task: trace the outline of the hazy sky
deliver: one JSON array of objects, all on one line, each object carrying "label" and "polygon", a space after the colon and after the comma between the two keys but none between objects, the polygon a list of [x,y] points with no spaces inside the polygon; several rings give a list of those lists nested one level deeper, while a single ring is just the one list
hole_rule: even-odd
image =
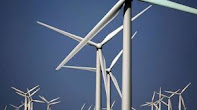
[{"label": "hazy sky", "polygon": [[[52,107],[55,110],[78,110],[85,103],[87,103],[86,110],[90,105],[95,103],[95,73],[83,71],[67,69],[62,68],[61,70],[55,71],[56,66],[61,62],[78,43],[71,39],[37,24],[36,21],[40,21],[59,28],[68,32],[84,37],[112,7],[118,0],[87,0],[83,1],[79,0],[33,0],[29,1],[25,0],[1,0],[0,5],[1,18],[0,19],[0,52],[0,83],[1,89],[0,100],[0,110],[6,105],[11,104],[19,105],[23,98],[17,95],[10,87],[13,86],[22,90],[26,90],[26,88],[30,88],[36,85],[40,85],[41,90],[33,98],[38,99],[38,95],[43,95],[49,100],[56,97],[61,97],[61,103]],[[133,106],[138,109],[145,110],[151,109],[139,106],[145,102],[151,100],[153,91],[158,91],[160,86],[165,90],[173,90],[181,89],[190,82],[193,84],[183,94],[185,101],[188,110],[192,110],[196,109],[197,87],[197,42],[197,15],[187,13],[155,5],[133,23],[132,33],[139,31],[133,40],[132,51],[133,59],[132,63],[133,73]],[[68,65],[86,66],[95,67],[96,60],[95,47],[85,46],[79,53],[68,62]],[[108,66],[122,48],[122,31],[103,47],[103,49],[106,60]],[[96,42],[101,42],[105,37],[109,33],[121,25],[122,26],[123,8],[119,15],[97,35],[92,40]],[[141,2],[134,0],[132,17],[150,4]],[[121,58],[113,69],[113,73],[116,77],[120,86],[122,81],[121,74]],[[121,106],[121,100],[112,83],[112,101],[116,99],[115,110],[120,110]],[[173,1],[197,8],[197,1],[193,0],[175,0]],[[45,104],[33,104],[36,110],[45,110]],[[173,109],[177,110],[178,97],[173,97]],[[103,95],[103,107],[106,107],[105,95]],[[103,94],[105,93],[103,87]]]}]

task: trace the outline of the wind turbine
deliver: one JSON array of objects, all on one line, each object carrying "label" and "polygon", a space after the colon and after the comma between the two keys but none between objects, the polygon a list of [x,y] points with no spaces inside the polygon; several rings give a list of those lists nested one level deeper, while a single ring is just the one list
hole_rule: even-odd
[{"label": "wind turbine", "polygon": [[186,108],[183,98],[182,93],[191,85],[191,81],[188,85],[185,85],[187,86],[183,89],[182,90],[180,93],[169,91],[165,91],[168,93],[175,94],[179,95],[179,107],[178,105],[179,110],[181,110],[182,104],[184,108],[184,110],[186,110]]},{"label": "wind turbine", "polygon": [[25,98],[24,106],[24,110],[29,110],[31,108],[28,108],[28,100],[29,102],[28,97],[28,93],[33,91],[34,90],[38,87],[40,86],[38,85],[34,87],[27,92],[26,93],[14,87],[11,87],[12,89],[16,91],[17,94]]},{"label": "wind turbine", "polygon": [[35,100],[31,97],[40,90],[40,88],[38,89],[31,94],[29,91],[29,89],[27,89],[28,95],[28,101],[29,99],[28,104],[28,108],[30,108],[30,110],[33,110],[33,102],[41,103],[45,103],[44,102],[39,100]]},{"label": "wind turbine", "polygon": [[154,101],[155,96],[155,92],[154,92],[152,97],[151,102],[147,102],[144,104],[140,106],[151,106],[151,110],[155,110],[154,109],[155,106],[156,110],[159,110],[159,107],[157,106],[159,103],[160,102],[163,100],[163,97],[156,101]]},{"label": "wind turbine", "polygon": [[[106,37],[101,43],[97,43],[90,41],[87,42],[87,44],[88,44],[95,47],[97,51],[96,52],[96,81],[96,104],[95,104],[97,109],[95,110],[100,110],[101,108],[101,84],[100,67],[101,64],[102,71],[104,69],[102,65],[103,65],[102,52],[102,46],[115,36],[115,35],[123,29],[123,25],[119,27],[115,30],[106,36]],[[41,22],[36,22],[39,24],[55,31],[71,38],[79,42],[83,40],[83,38],[79,36],[72,34],[56,28],[49,25],[45,24]],[[153,5],[151,5],[149,6],[143,10],[131,19],[131,21],[134,21],[136,19],[150,8]],[[103,74],[104,85],[105,87],[107,86],[106,83],[106,78],[104,74],[106,73],[102,72]],[[107,90],[106,93],[107,95]]]},{"label": "wind turbine", "polygon": [[58,97],[49,101],[47,100],[45,100],[47,99],[42,96],[38,96],[47,104],[47,110],[51,110],[51,105],[54,105],[60,103],[60,101],[56,101],[61,97]]},{"label": "wind turbine", "polygon": [[169,96],[167,96],[163,94],[162,95],[160,91],[160,93],[155,92],[158,94],[163,97],[168,99],[168,102],[166,104],[164,101],[160,101],[169,108],[168,109],[168,110],[172,110],[172,106],[171,99],[175,94],[176,93],[181,89],[177,89],[179,90],[175,91],[175,93],[174,93]]},{"label": "wind turbine", "polygon": [[[107,93],[106,92],[107,100],[107,109],[109,110],[111,109],[110,105],[111,107],[111,98],[110,87],[111,89],[110,81],[112,78],[112,81],[114,84],[121,98],[122,98],[122,94],[117,81],[115,77],[112,73],[112,69],[122,54],[122,49],[116,57],[115,57],[111,63],[111,66],[110,64],[109,68],[106,69],[106,65],[104,56],[103,55],[104,62],[103,60],[104,64],[104,68],[103,69],[105,70],[103,70],[107,75],[107,88],[105,85],[106,89],[105,89]],[[96,73],[96,68],[86,67],[69,66],[63,66],[66,68],[78,69],[82,70],[91,71],[95,71]],[[131,38],[134,38],[137,33],[137,31],[136,31]]]},{"label": "wind turbine", "polygon": [[81,110],[83,110],[86,104],[87,103],[84,103],[81,108]]},{"label": "wind turbine", "polygon": [[[21,105],[17,106],[10,104],[10,106],[11,106],[15,109],[13,110],[18,110],[24,105],[23,101]],[[7,109],[7,106],[6,107]]]}]

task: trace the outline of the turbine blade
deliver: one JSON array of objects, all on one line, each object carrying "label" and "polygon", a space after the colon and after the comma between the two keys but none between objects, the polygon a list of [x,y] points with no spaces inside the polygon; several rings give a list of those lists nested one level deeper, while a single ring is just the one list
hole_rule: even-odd
[{"label": "turbine blade", "polygon": [[84,103],[81,108],[81,110],[83,110],[86,104],[87,103]]},{"label": "turbine blade", "polygon": [[[101,45],[103,45],[113,38],[113,37],[123,29],[123,25],[119,27],[106,36],[106,37],[101,43]],[[136,15],[130,20],[133,21],[136,19],[149,9],[152,5],[149,6]],[[135,35],[131,38],[133,39],[133,38]]]},{"label": "turbine blade", "polygon": [[14,87],[11,87],[11,88],[20,93],[25,94],[24,92]]},{"label": "turbine blade", "polygon": [[78,52],[86,45],[88,41],[89,41],[100,31],[117,15],[124,2],[124,0],[119,0],[112,8],[99,22],[86,36],[71,52],[70,53],[58,66],[56,69],[57,70],[58,70],[63,66]]},{"label": "turbine blade", "polygon": [[64,66],[62,67],[74,69],[83,70],[87,71],[96,72],[96,68],[87,67],[83,67],[73,66]]},{"label": "turbine blade", "polygon": [[60,101],[56,102],[50,103],[50,105],[54,105],[60,103],[62,101]]},{"label": "turbine blade", "polygon": [[133,17],[132,17],[131,21],[134,21],[136,19],[140,16],[150,8],[153,6],[151,5],[149,5],[149,6],[136,15]]},{"label": "turbine blade", "polygon": [[37,100],[33,100],[33,102],[41,103],[45,103],[43,101]]},{"label": "turbine blade", "polygon": [[[175,94],[173,94],[169,96],[169,98],[173,97]],[[180,89],[179,88],[176,92],[175,90],[175,93],[178,93]]]},{"label": "turbine blade", "polygon": [[149,106],[151,104],[147,103],[142,105],[140,106]]},{"label": "turbine blade", "polygon": [[114,100],[111,106],[112,109],[116,101]]},{"label": "turbine blade", "polygon": [[184,109],[185,110],[186,110],[186,108],[182,95],[181,97],[181,101],[183,105]]},{"label": "turbine blade", "polygon": [[193,8],[180,4],[167,0],[139,0],[142,1],[154,4],[166,7],[178,10],[190,13],[195,14],[197,14],[197,9]]},{"label": "turbine blade", "polygon": [[191,85],[191,81],[181,92],[182,93]]},{"label": "turbine blade", "polygon": [[155,92],[154,91],[152,98],[152,103],[153,101],[155,96]]},{"label": "turbine blade", "polygon": [[60,99],[60,97],[56,97],[58,98],[53,99],[50,101],[48,102],[50,103],[55,101],[59,99]]},{"label": "turbine blade", "polygon": [[111,70],[118,60],[122,54],[123,52],[123,50],[121,50],[118,54],[113,60],[109,68],[111,69],[109,70]]},{"label": "turbine blade", "polygon": [[115,77],[112,73],[111,71],[110,73],[109,73],[112,80],[121,98],[122,98],[122,94],[119,86],[117,81]]},{"label": "turbine blade", "polygon": [[104,85],[106,93],[106,96],[108,94],[107,89],[107,85],[106,72],[106,68],[105,63],[102,52],[99,48],[99,56],[101,68],[102,73],[103,77]]},{"label": "turbine blade", "polygon": [[[37,21],[37,23],[43,26],[55,31],[59,33],[69,37],[70,38],[75,40],[79,42],[80,42],[84,39],[82,37],[72,34],[57,28],[46,24],[41,22]],[[91,41],[89,41],[88,44],[91,45],[96,46],[96,43],[95,43]]]},{"label": "turbine blade", "polygon": [[87,109],[90,110],[92,106],[92,105]]},{"label": "turbine blade", "polygon": [[101,43],[102,46],[108,42],[110,40],[122,30],[122,27],[120,27],[116,29],[105,37],[105,38]]},{"label": "turbine blade", "polygon": [[47,98],[42,97],[44,96],[39,96],[44,102],[49,103],[46,99]]},{"label": "turbine blade", "polygon": [[178,94],[178,93],[170,91],[164,91],[171,94]]},{"label": "turbine blade", "polygon": [[37,90],[33,92],[30,96],[31,97],[41,89],[39,87]]},{"label": "turbine blade", "polygon": [[168,106],[168,104],[166,102],[162,101],[161,101],[164,105]]},{"label": "turbine blade", "polygon": [[39,85],[38,85],[34,87],[27,92],[31,92],[35,89],[39,87]]},{"label": "turbine blade", "polygon": [[132,110],[136,110],[136,109],[132,107],[131,106]]},{"label": "turbine blade", "polygon": [[132,35],[131,39],[132,39],[136,36],[137,32],[137,31]]},{"label": "turbine blade", "polygon": [[25,95],[19,92],[15,92],[19,95],[25,97]]},{"label": "turbine blade", "polygon": [[10,104],[8,104],[14,108],[19,108],[17,106]]}]

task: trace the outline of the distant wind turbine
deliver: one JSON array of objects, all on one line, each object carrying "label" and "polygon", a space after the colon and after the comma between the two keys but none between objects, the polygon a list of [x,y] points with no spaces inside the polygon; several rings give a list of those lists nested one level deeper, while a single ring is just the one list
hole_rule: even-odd
[{"label": "distant wind turbine", "polygon": [[182,104],[184,108],[184,110],[186,110],[186,108],[183,98],[182,93],[191,85],[191,81],[188,85],[185,85],[187,86],[183,89],[182,90],[180,93],[169,91],[165,91],[168,93],[175,94],[179,95],[179,107],[178,105],[179,110],[181,110]]},{"label": "distant wind turbine", "polygon": [[28,93],[32,92],[33,91],[40,86],[38,85],[34,87],[27,92],[26,93],[14,87],[11,87],[12,89],[16,91],[17,94],[25,98],[24,105],[24,110],[30,110],[30,108],[28,108],[28,100],[29,102],[28,97]]},{"label": "distant wind turbine", "polygon": [[[168,109],[168,110],[172,110],[172,106],[171,99],[175,94],[174,93],[169,96],[163,95],[165,94],[157,93],[158,94],[159,94],[163,97],[168,99],[168,102],[166,104],[164,101],[160,101],[169,108]],[[180,89],[177,89],[179,90],[175,91],[176,94]]]},{"label": "distant wind turbine", "polygon": [[51,106],[56,104],[60,103],[60,101],[56,101],[61,97],[58,97],[49,101],[45,98],[43,96],[39,96],[47,105],[47,110],[51,110]]}]

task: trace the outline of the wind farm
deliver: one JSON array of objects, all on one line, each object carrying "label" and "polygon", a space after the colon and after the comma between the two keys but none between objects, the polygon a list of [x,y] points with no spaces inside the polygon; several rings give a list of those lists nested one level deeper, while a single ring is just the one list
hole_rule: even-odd
[{"label": "wind farm", "polygon": [[[43,94],[44,90],[40,95],[40,90],[42,90],[42,86],[38,85],[29,89],[27,82],[25,91],[18,89],[15,84],[10,85],[11,89],[15,91],[17,98],[21,98],[21,101],[11,104],[3,105],[2,109],[6,110],[11,109],[18,110],[22,109],[27,110],[32,110],[36,108],[35,106],[44,106],[46,110],[50,110],[61,105],[66,106],[72,106],[81,110],[100,110],[104,109],[109,110],[116,110],[117,108],[123,110],[136,110],[140,109],[163,110],[167,109],[168,110],[187,110],[189,103],[188,98],[185,97],[188,89],[191,90],[190,86],[192,81],[184,87],[179,85],[169,88],[161,84],[157,83],[162,77],[168,77],[162,72],[170,72],[162,68],[157,75],[151,76],[153,79],[146,83],[142,83],[138,86],[134,85],[134,80],[142,81],[148,79],[150,77],[141,75],[140,78],[136,78],[135,71],[135,66],[139,65],[143,65],[143,63],[133,63],[136,59],[134,47],[145,48],[147,47],[134,44],[135,40],[145,42],[145,37],[149,39],[149,34],[143,34],[144,28],[140,25],[136,25],[142,28],[137,29],[138,31],[133,32],[133,26],[150,14],[154,7],[160,8],[161,5],[163,10],[168,9],[169,8],[175,12],[181,13],[191,17],[196,17],[197,9],[176,2],[165,0],[158,1],[154,0],[141,0],[135,1],[144,4],[149,5],[142,9],[141,9],[132,18],[132,11],[135,7],[134,1],[128,0],[118,0],[114,5],[108,8],[109,11],[102,18],[95,20],[98,22],[84,37],[84,34],[79,34],[75,31],[70,31],[68,27],[65,32],[62,27],[48,25],[57,22],[55,18],[51,23],[44,18],[35,20],[34,23],[39,29],[43,29],[43,35],[54,31],[59,36],[63,36],[63,38],[59,37],[55,37],[52,39],[58,39],[57,41],[63,42],[67,45],[74,41],[77,41],[73,49],[68,50],[64,50],[64,54],[51,53],[54,57],[55,63],[48,63],[47,69],[45,65],[39,67],[50,73],[51,72],[56,74],[40,74],[39,78],[34,81],[38,82],[42,82],[38,79],[48,80],[49,88],[58,82],[63,80],[66,81],[44,92],[55,92],[59,91],[63,95],[65,91],[64,86],[69,87],[67,91],[74,90],[67,95],[48,100],[48,96],[50,98],[54,96]],[[88,85],[84,87],[80,87],[81,81],[80,79],[93,81],[94,89],[91,89],[93,96],[86,96],[86,98],[80,95],[80,92],[89,88]],[[142,84],[147,85],[149,82],[157,84],[158,88],[160,86],[159,92],[147,87],[143,90],[144,94],[135,96],[135,88],[140,88]],[[148,97],[152,100],[137,105],[133,103],[135,101],[134,97],[145,97],[148,101]],[[149,65],[146,70],[150,68],[152,63],[156,64],[156,60],[152,60],[152,62],[144,62],[148,60],[146,54],[141,54],[143,57],[139,60]],[[73,100],[77,97],[83,99],[83,103],[79,105],[72,105],[68,100],[72,100]],[[82,48],[83,50],[94,47],[94,51],[84,53],[78,61],[72,61],[81,55]],[[115,21],[119,21],[123,23],[118,28],[115,22],[113,28],[109,25]],[[49,54],[39,57],[42,59],[39,63],[43,61],[50,62],[46,60]],[[147,96],[148,92],[145,91],[150,89],[154,91],[152,97]],[[117,47],[120,49],[116,51],[117,43],[121,43],[122,47]],[[155,54],[154,59],[164,58],[156,54]],[[56,47],[53,43],[53,48],[48,47],[47,52]],[[120,37],[121,36],[122,41],[113,42]],[[64,47],[58,47],[57,50],[61,52]],[[173,78],[168,76],[169,79],[163,80],[161,81],[166,82]],[[94,101],[88,101],[90,97],[94,97]],[[88,58],[89,54],[95,55],[94,57]],[[107,46],[111,46],[113,49],[107,49]],[[184,86],[189,80],[184,80]],[[152,50],[147,50],[144,52],[152,52]],[[66,102],[64,102],[63,98],[68,99]],[[149,26],[149,32],[153,26]],[[93,62],[91,60],[95,60],[94,64],[88,62]],[[159,68],[153,67],[156,71]],[[151,74],[148,70],[146,74]],[[112,104],[111,100],[116,100]],[[38,76],[31,75],[33,78]],[[143,68],[139,71],[145,71]],[[81,74],[73,75],[80,72]],[[71,9],[69,13],[73,13]],[[75,27],[79,29],[83,27]],[[110,31],[106,30],[110,27]],[[101,34],[104,30],[105,34]],[[170,33],[172,36],[176,34]],[[102,41],[99,37],[103,37]],[[71,38],[69,42],[67,38]],[[156,48],[160,48],[159,44]],[[161,61],[165,62],[168,60],[163,60]],[[157,42],[162,42],[150,39]],[[40,53],[45,53],[45,50]],[[53,79],[59,80],[57,82]],[[54,77],[49,78],[51,75]],[[57,90],[58,87],[62,88]],[[149,45],[153,45],[150,42]],[[31,62],[35,62],[32,59]],[[27,68],[27,64],[24,68]],[[88,73],[94,73],[92,74],[86,74]],[[191,84],[195,86],[195,83]],[[183,89],[177,88],[182,87]],[[67,54],[65,58],[65,53]],[[180,70],[184,68],[180,68]]]}]

